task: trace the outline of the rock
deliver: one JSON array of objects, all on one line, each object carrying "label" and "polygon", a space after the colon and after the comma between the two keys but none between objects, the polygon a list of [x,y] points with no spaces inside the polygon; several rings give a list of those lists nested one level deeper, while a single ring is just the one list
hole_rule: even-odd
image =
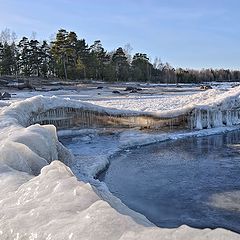
[{"label": "rock", "polygon": [[124,91],[131,91],[137,88],[129,86],[127,87],[126,88]]},{"label": "rock", "polygon": [[199,87],[201,88],[199,89],[204,90],[208,90],[213,88],[209,85],[203,85]]},{"label": "rock", "polygon": [[35,89],[31,84],[29,80],[25,80],[23,84],[19,84],[18,87],[19,90],[23,90],[25,88],[32,90],[36,90]]},{"label": "rock", "polygon": [[117,94],[121,94],[119,91],[115,90],[113,91],[112,92],[112,93]]},{"label": "rock", "polygon": [[103,86],[98,86],[97,89],[103,89]]},{"label": "rock", "polygon": [[205,87],[207,88],[205,89],[214,89],[209,85]]},{"label": "rock", "polygon": [[1,94],[1,98],[3,99],[7,99],[11,98],[11,94],[7,92],[3,92],[5,93]]},{"label": "rock", "polygon": [[131,93],[138,93],[137,89],[134,89],[129,92]]},{"label": "rock", "polygon": [[138,88],[129,86],[127,87],[126,88],[124,91],[141,91],[142,89],[143,88]]}]

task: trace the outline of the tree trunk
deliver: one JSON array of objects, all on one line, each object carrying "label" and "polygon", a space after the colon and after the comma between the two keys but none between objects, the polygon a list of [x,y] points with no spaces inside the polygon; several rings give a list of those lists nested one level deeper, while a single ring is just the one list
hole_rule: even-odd
[{"label": "tree trunk", "polygon": [[86,81],[86,70],[84,66],[84,78]]},{"label": "tree trunk", "polygon": [[64,72],[65,76],[65,77],[66,82],[68,78],[67,75],[67,71],[66,67],[65,56],[63,59]]}]

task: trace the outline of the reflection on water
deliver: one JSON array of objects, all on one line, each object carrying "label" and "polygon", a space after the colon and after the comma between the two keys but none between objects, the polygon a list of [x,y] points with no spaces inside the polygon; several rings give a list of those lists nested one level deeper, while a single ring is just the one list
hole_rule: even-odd
[{"label": "reflection on water", "polygon": [[186,224],[194,227],[203,228],[207,227],[212,228],[221,227],[240,232],[240,153],[240,131],[225,134],[199,138],[191,138],[167,142],[148,146],[122,153],[112,161],[107,171],[100,176],[100,180],[105,181],[111,192],[122,200],[129,207],[143,214],[158,226],[171,228]]}]

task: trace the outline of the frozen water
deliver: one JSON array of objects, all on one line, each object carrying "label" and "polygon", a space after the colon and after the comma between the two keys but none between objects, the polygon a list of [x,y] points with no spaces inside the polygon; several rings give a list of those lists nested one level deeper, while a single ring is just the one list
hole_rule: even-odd
[{"label": "frozen water", "polygon": [[240,187],[239,183],[240,169],[240,149],[239,145],[240,139],[240,131],[201,138],[191,138],[167,142],[148,146],[126,152],[122,152],[120,156],[116,156],[112,161],[108,169],[105,173],[101,174],[100,179],[106,183],[112,193],[119,198],[128,206],[132,209],[143,214],[151,221],[161,227],[175,228],[185,224],[193,227],[202,228],[214,228],[221,227],[240,232]]},{"label": "frozen water", "polygon": [[60,137],[60,141],[74,154],[75,160],[70,167],[78,177],[79,173],[90,176],[96,176],[94,175],[103,169],[105,169],[109,162],[109,157],[117,151],[119,150],[119,144],[118,133],[103,132],[97,133],[90,132],[86,135],[70,136]]}]

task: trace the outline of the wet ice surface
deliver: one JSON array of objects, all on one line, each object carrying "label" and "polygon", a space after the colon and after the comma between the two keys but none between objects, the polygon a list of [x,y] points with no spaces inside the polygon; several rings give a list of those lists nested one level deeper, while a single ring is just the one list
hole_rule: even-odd
[{"label": "wet ice surface", "polygon": [[199,138],[190,138],[151,145],[121,153],[119,156],[113,159],[107,171],[100,175],[100,180],[104,181],[112,193],[123,201],[126,205],[134,210],[143,214],[152,222],[161,227],[167,227],[169,228],[178,227],[183,224],[199,228],[215,228],[220,227],[240,232],[240,155],[240,131],[225,134]]},{"label": "wet ice surface", "polygon": [[[103,168],[106,164],[106,159],[117,151],[119,143],[118,136],[117,132],[113,133],[113,132],[106,131],[99,133],[93,133],[85,135],[73,136],[64,137],[60,137],[60,141],[74,154],[75,160],[74,165],[70,167],[76,176],[83,174],[90,175],[88,174],[95,171],[95,165],[99,163],[99,169]],[[98,162],[102,162],[102,164]]]}]

